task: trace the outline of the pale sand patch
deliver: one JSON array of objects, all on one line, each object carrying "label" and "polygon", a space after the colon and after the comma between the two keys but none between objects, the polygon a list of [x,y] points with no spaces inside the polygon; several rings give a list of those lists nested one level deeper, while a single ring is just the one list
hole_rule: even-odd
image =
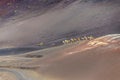
[{"label": "pale sand patch", "polygon": [[20,72],[28,78],[28,79],[33,80],[39,80],[43,79],[43,75],[39,73],[35,70],[25,70],[19,69],[15,69],[15,70]]},{"label": "pale sand patch", "polygon": [[15,76],[12,74],[8,72],[0,72],[0,80],[17,80]]}]

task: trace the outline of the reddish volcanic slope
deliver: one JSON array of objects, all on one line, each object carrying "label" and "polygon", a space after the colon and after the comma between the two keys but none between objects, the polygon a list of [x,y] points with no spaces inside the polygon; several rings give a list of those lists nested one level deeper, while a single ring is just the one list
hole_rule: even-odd
[{"label": "reddish volcanic slope", "polygon": [[[28,53],[20,55],[6,56],[1,56],[0,59],[0,67],[3,68],[8,68],[12,70],[12,69],[17,68],[20,70],[28,71],[32,70],[35,71],[40,78],[31,78],[35,76],[35,74],[33,73],[29,73],[31,76],[25,79],[42,80],[120,80],[120,34],[113,34],[101,37],[100,37],[90,41],[84,41],[79,43],[67,44],[62,46],[45,49],[43,50],[35,51]],[[26,76],[25,73],[24,76]]]},{"label": "reddish volcanic slope", "polygon": [[120,34],[112,34],[114,35],[109,35],[98,38],[91,41],[82,43],[83,44],[78,44],[77,46],[66,48],[61,51],[58,52],[57,55],[54,55],[43,58],[43,60],[39,61],[40,65],[43,65],[38,69],[41,74],[43,74],[44,79],[47,80],[120,80]]}]

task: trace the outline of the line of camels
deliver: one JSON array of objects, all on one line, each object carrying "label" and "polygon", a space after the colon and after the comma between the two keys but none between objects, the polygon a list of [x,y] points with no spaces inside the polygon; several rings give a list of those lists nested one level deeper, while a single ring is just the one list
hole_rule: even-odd
[{"label": "line of camels", "polygon": [[[84,36],[82,37],[78,37],[67,39],[63,40],[62,43],[65,44],[73,43],[83,41],[87,40],[91,40],[95,38],[92,36]],[[40,44],[36,44],[39,46],[43,46],[46,45],[42,42],[38,43]]]},{"label": "line of camels", "polygon": [[82,36],[84,37],[80,37],[67,39],[61,42],[64,44],[66,44],[78,42],[85,40],[91,40],[95,38],[92,36]]}]

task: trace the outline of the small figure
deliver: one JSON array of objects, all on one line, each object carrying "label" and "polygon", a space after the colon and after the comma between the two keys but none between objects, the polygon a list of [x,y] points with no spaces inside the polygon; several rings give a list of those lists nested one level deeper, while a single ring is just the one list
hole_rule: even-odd
[{"label": "small figure", "polygon": [[36,44],[39,46],[43,46],[45,44],[42,42],[38,43],[40,44]]}]

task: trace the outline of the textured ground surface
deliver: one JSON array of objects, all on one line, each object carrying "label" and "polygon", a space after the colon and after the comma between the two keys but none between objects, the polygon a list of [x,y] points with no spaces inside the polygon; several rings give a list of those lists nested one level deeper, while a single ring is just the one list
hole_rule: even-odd
[{"label": "textured ground surface", "polygon": [[[10,76],[11,75],[15,76],[15,80],[16,78],[19,80],[119,80],[120,78],[120,68],[119,70],[120,64],[120,40],[120,34],[112,34],[114,35],[109,35],[105,36],[89,41],[77,42],[77,43],[65,45],[57,47],[50,48],[42,50],[35,51],[21,55],[16,56],[4,56],[0,57],[0,68],[1,66],[0,72],[1,78],[4,78],[1,80],[7,80],[9,77],[13,80],[14,77]],[[42,55],[42,57],[33,57],[33,59],[30,55],[35,56],[33,55],[37,56]]]}]

